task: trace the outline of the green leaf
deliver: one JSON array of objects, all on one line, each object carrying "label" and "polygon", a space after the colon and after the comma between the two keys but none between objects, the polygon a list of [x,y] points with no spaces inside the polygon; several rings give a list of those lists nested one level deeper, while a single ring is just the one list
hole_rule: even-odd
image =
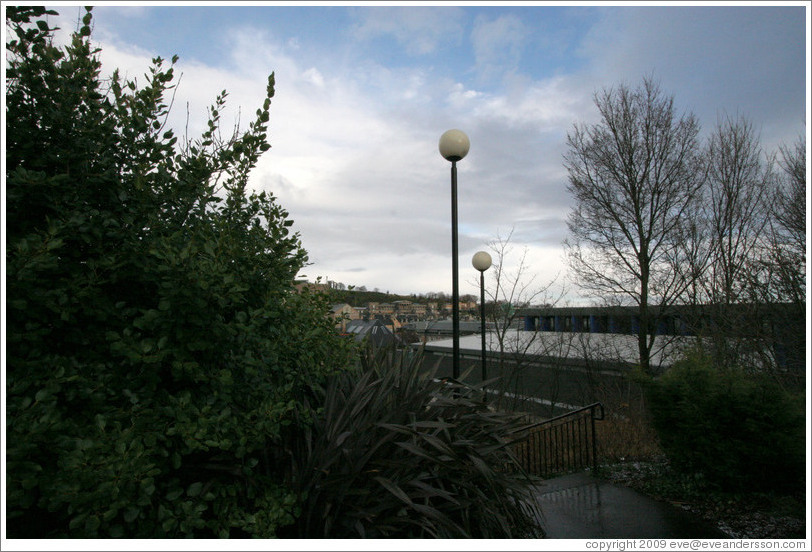
[{"label": "green leaf", "polygon": [[95,536],[99,527],[100,527],[101,521],[97,515],[91,515],[86,518],[85,525],[85,530],[90,536]]},{"label": "green leaf", "polygon": [[202,489],[203,485],[201,482],[195,482],[190,485],[187,490],[187,495],[191,497],[195,497],[199,495]]},{"label": "green leaf", "polygon": [[399,499],[405,503],[409,505],[413,505],[412,501],[406,493],[399,487],[387,478],[381,477],[377,477],[372,478],[379,483],[390,492]]},{"label": "green leaf", "polygon": [[126,523],[131,523],[138,517],[140,513],[140,509],[131,506],[127,508],[124,512],[123,517]]},{"label": "green leaf", "polygon": [[87,513],[82,513],[72,518],[69,523],[69,529],[73,530],[77,528],[81,523],[85,521],[87,517]]},{"label": "green leaf", "polygon": [[336,438],[336,445],[339,446],[349,437],[354,433],[351,431],[345,431]]}]

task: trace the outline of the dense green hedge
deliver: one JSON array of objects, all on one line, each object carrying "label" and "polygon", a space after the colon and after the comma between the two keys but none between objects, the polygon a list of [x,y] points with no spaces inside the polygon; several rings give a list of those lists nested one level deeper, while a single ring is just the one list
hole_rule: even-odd
[{"label": "dense green hedge", "polygon": [[717,370],[706,355],[694,351],[684,360],[677,363],[658,379],[648,381],[646,386],[650,410],[662,447],[675,468],[685,473],[703,477],[708,483],[730,491],[757,490],[796,491],[803,488],[806,449],[804,397],[785,390],[769,377],[732,370]]},{"label": "dense green hedge", "polygon": [[271,195],[248,193],[246,181],[260,154],[267,149],[266,130],[274,84],[271,74],[264,103],[249,127],[223,142],[218,126],[225,93],[210,107],[208,129],[199,139],[182,144],[165,126],[174,70],[158,57],[140,84],[118,78],[102,79],[98,51],[92,47],[90,10],[67,47],[55,47],[43,7],[6,7],[8,76],[6,92],[7,274],[6,526],[8,537],[86,537],[271,536],[297,517],[297,495],[289,488],[286,438],[308,420],[296,416],[315,385],[348,362],[347,343],[335,334],[324,297],[293,291],[294,277],[308,259],[288,216]]}]

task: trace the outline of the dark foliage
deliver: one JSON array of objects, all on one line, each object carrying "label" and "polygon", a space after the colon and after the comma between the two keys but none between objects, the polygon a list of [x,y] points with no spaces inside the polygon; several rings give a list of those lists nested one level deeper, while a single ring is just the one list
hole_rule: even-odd
[{"label": "dark foliage", "polygon": [[649,380],[646,386],[652,418],[663,449],[675,469],[682,473],[701,478],[724,491],[763,490],[795,491],[803,487],[806,455],[804,397],[784,390],[771,378],[730,370],[717,370],[706,356],[695,352],[685,360],[676,364],[659,379]]},{"label": "dark foliage", "polygon": [[167,125],[173,68],[157,57],[141,85],[114,76],[102,80],[98,52],[91,44],[91,14],[89,9],[67,47],[54,47],[44,8],[7,6],[6,166],[7,198],[7,450],[7,529],[9,537],[83,537],[274,536],[278,527],[294,521],[296,496],[286,487],[280,454],[282,441],[314,384],[347,362],[345,342],[334,333],[324,297],[293,291],[293,279],[307,258],[288,216],[271,195],[246,192],[247,177],[261,153],[269,148],[266,132],[275,80],[269,78],[266,99],[246,131],[221,139],[219,114],[225,102],[225,91],[209,110],[208,130],[198,139],[181,145]]},{"label": "dark foliage", "polygon": [[324,391],[323,407],[313,426],[303,433],[295,451],[294,487],[302,498],[302,510],[291,536],[317,538],[516,538],[541,536],[538,505],[529,489],[529,480],[516,463],[506,440],[522,423],[517,417],[490,411],[482,401],[482,390],[465,384],[435,379],[433,371],[421,371],[422,356],[384,350],[365,358],[360,369],[336,375]]}]

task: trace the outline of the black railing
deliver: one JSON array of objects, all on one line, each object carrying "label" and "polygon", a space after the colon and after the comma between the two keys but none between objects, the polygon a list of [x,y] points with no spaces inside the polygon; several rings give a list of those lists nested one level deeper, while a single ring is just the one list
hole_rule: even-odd
[{"label": "black railing", "polygon": [[539,423],[524,427],[513,442],[514,452],[521,466],[530,474],[546,478],[552,475],[576,471],[588,468],[597,469],[597,444],[595,421],[604,419],[603,405],[598,402]]}]

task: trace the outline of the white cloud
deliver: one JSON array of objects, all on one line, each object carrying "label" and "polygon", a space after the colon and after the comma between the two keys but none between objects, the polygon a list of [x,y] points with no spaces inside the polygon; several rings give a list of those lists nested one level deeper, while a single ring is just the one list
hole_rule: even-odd
[{"label": "white cloud", "polygon": [[513,14],[506,14],[490,20],[484,16],[477,17],[471,34],[471,38],[476,64],[476,69],[480,79],[485,80],[500,78],[504,75],[514,72],[517,68],[521,57],[522,47],[528,34],[528,30],[519,17]]},{"label": "white cloud", "polygon": [[324,79],[321,73],[315,68],[311,68],[302,73],[305,80],[321,88],[324,86]]},{"label": "white cloud", "polygon": [[561,76],[531,83],[517,91],[491,97],[478,108],[477,116],[502,121],[505,125],[518,127],[527,126],[543,131],[549,129],[560,131],[569,127],[573,121],[582,116],[585,110],[591,108],[591,93],[575,86],[572,79]]},{"label": "white cloud", "polygon": [[461,107],[469,104],[469,101],[482,97],[483,93],[470,89],[466,89],[462,83],[455,83],[450,92],[448,98],[449,103],[454,104]]},{"label": "white cloud", "polygon": [[383,7],[379,6],[368,9],[354,11],[359,21],[354,27],[352,35],[355,39],[363,41],[388,36],[393,36],[406,52],[413,55],[424,55],[434,52],[442,45],[455,43],[462,38],[462,29],[463,13],[457,8],[424,8],[419,10],[401,7]]},{"label": "white cloud", "polygon": [[[562,161],[566,135],[575,122],[594,122],[593,91],[628,79],[633,83],[654,67],[665,76],[664,88],[685,81],[676,93],[677,103],[725,107],[725,88],[731,81],[746,86],[737,93],[753,103],[757,86],[783,99],[760,104],[767,126],[786,120],[768,116],[772,109],[794,109],[804,85],[786,90],[763,86],[757,78],[738,74],[714,84],[700,69],[703,62],[721,74],[728,60],[736,57],[735,46],[720,47],[719,59],[707,61],[701,41],[714,41],[710,28],[700,32],[688,15],[652,20],[630,15],[646,10],[605,10],[606,18],[587,39],[581,53],[593,61],[584,72],[553,75],[520,74],[522,46],[529,36],[521,19],[508,15],[474,21],[470,54],[480,70],[498,75],[499,85],[483,86],[466,81],[468,64],[455,73],[427,53],[461,44],[466,12],[376,8],[355,10],[359,42],[394,36],[402,50],[430,60],[424,65],[408,65],[401,58],[391,67],[357,52],[328,52],[305,59],[301,52],[315,47],[278,36],[258,25],[223,30],[217,41],[226,45],[227,65],[221,58],[209,64],[180,60],[176,73],[183,73],[173,116],[177,128],[184,128],[188,101],[192,136],[204,129],[206,108],[223,88],[229,91],[229,108],[224,116],[226,129],[241,114],[244,126],[263,101],[267,75],[276,72],[276,95],[272,102],[269,135],[272,149],[263,156],[253,174],[252,185],[273,192],[290,213],[314,264],[303,273],[400,293],[451,290],[449,165],[437,152],[438,137],[448,128],[461,128],[471,137],[471,152],[459,165],[460,260],[462,293],[476,293],[476,287],[468,285],[470,257],[497,234],[513,227],[516,246],[529,246],[529,261],[543,284],[565,271],[560,244],[566,233],[565,219],[570,203]],[[139,76],[147,70],[152,53],[101,35],[105,66],[118,66],[130,76]],[[752,65],[778,81],[781,69],[769,70],[755,58]],[[800,126],[794,120],[790,138]]]}]

